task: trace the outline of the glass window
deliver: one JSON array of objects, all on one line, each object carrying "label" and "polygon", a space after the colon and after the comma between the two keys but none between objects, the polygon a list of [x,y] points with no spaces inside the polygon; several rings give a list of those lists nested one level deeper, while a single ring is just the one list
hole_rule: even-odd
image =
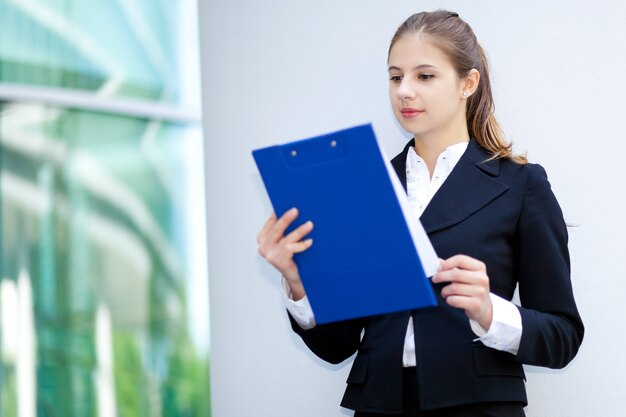
[{"label": "glass window", "polygon": [[[60,416],[65,417],[210,416],[208,283],[206,259],[203,141],[199,119],[175,116],[189,110],[199,115],[198,53],[194,1],[144,0],[127,1],[29,0],[0,0],[0,350],[0,413],[2,417]],[[73,97],[79,91],[80,101],[64,105],[49,98],[53,96]],[[127,98],[145,109],[131,114],[124,110]],[[88,104],[107,98],[107,113]],[[28,97],[20,98],[19,90],[28,91]]]},{"label": "glass window", "polygon": [[186,59],[198,60],[188,56],[197,54],[197,42],[193,29],[195,16],[188,12],[190,1],[148,0],[117,1],[97,0],[86,1],[70,0],[0,0],[0,73],[3,82],[50,87],[59,87],[91,91],[101,96],[135,98],[175,104],[180,103],[183,94],[181,79],[190,74],[181,74],[181,69],[189,70]]},{"label": "glass window", "polygon": [[197,127],[38,105],[4,103],[0,127],[2,176],[2,328],[2,416],[11,416],[20,390],[34,391],[40,415],[79,416],[101,415],[99,407],[119,408],[121,416],[166,415],[207,415],[208,409],[208,294],[205,271],[201,271],[202,254],[193,253],[194,247],[203,247],[202,211],[193,205],[202,206],[202,136]]}]

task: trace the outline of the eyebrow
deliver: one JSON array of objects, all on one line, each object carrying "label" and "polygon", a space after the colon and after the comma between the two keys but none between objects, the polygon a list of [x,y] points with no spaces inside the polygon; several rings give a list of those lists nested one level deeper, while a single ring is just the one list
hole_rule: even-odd
[{"label": "eyebrow", "polygon": [[[436,66],[428,64],[422,64],[413,68],[413,70],[420,70],[424,69],[437,68]],[[395,66],[390,66],[388,69],[388,71],[397,70],[401,70],[399,67]]]}]

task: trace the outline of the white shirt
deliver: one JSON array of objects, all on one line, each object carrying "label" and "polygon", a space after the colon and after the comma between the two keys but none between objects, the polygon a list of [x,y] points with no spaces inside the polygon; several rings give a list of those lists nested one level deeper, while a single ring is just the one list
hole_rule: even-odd
[{"label": "white shirt", "polygon": [[[413,147],[408,150],[406,162],[407,193],[410,205],[420,217],[428,204],[452,171],[467,148],[469,142],[460,142],[449,147],[439,155],[431,178],[425,162],[415,151]],[[513,303],[494,294],[490,294],[493,311],[493,316],[490,328],[486,331],[477,321],[469,320],[471,328],[485,346],[515,354],[518,352],[522,331],[521,314]],[[283,285],[286,307],[298,324],[304,329],[310,329],[316,325],[314,315],[307,296],[295,302],[291,296],[288,285],[283,277]],[[413,321],[410,317],[405,338],[403,358],[403,367],[416,366]]]}]

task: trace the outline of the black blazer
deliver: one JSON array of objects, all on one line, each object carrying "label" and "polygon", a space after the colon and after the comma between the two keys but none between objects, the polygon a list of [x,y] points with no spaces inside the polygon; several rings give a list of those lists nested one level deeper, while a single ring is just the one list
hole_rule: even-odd
[{"label": "black blazer", "polygon": [[[341,405],[354,410],[373,412],[400,412],[402,407],[402,356],[407,324],[411,314],[414,321],[419,403],[424,410],[481,402],[508,401],[527,403],[522,363],[561,369],[574,358],[583,339],[584,328],[572,293],[566,225],[543,168],[536,164],[517,164],[507,159],[488,160],[490,155],[472,139],[466,151],[420,217],[438,255],[444,259],[457,254],[469,255],[486,263],[491,292],[510,301],[518,282],[523,330],[518,355],[489,348],[476,340],[464,311],[450,307],[440,297],[441,284],[434,286],[438,301],[437,307],[320,325],[304,331],[291,319],[293,328],[316,355],[332,364],[342,362],[358,351],[347,381],[347,388]],[[391,162],[406,190],[405,160],[412,141]],[[371,227],[384,227],[384,218],[381,223]]]}]

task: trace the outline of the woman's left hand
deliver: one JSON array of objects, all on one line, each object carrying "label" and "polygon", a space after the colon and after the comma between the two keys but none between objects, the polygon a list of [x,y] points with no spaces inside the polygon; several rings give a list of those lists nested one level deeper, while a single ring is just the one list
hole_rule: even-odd
[{"label": "woman's left hand", "polygon": [[450,306],[465,310],[467,317],[479,323],[484,329],[488,330],[492,321],[492,305],[490,295],[489,279],[483,262],[465,255],[457,255],[441,261],[440,271],[432,279],[432,283],[450,283],[443,287],[441,294],[443,298]]}]

